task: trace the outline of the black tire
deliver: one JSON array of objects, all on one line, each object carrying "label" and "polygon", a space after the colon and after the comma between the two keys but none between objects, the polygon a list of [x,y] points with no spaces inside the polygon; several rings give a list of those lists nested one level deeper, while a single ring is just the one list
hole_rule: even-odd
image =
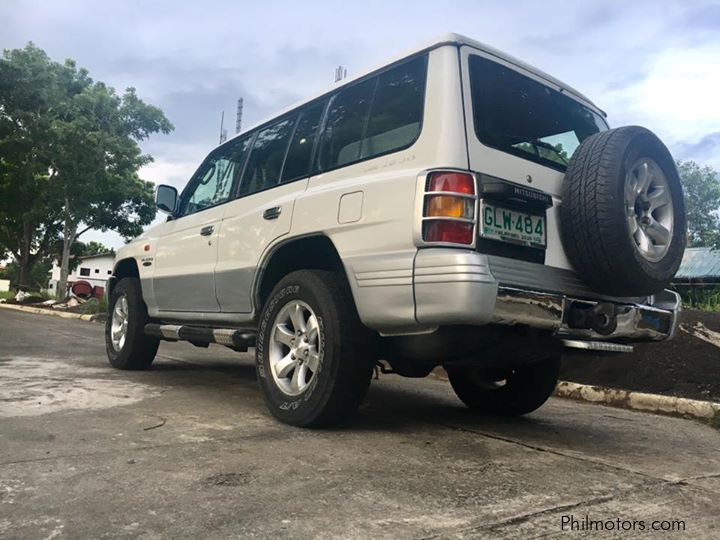
[{"label": "black tire", "polygon": [[[105,330],[106,351],[110,363],[113,367],[124,370],[140,370],[148,368],[152,363],[156,355],[160,340],[144,334],[144,327],[148,320],[147,307],[143,300],[139,278],[122,278],[111,292],[108,304],[108,317]],[[117,303],[124,296],[127,301],[127,329],[124,345],[118,350],[113,346],[111,335],[113,320],[113,313]]]},{"label": "black tire", "polygon": [[[571,263],[583,279],[598,292],[620,296],[637,296],[655,293],[666,287],[678,269],[684,252],[686,228],[682,188],[677,170],[671,155],[660,139],[647,129],[636,126],[626,126],[599,133],[588,138],[577,148],[568,167],[562,190],[562,203],[560,207],[561,235],[565,251]],[[665,254],[658,261],[650,261],[642,255],[632,238],[626,214],[625,180],[630,167],[641,158],[650,158],[659,166],[669,184],[674,223],[671,238]]]},{"label": "black tire", "polygon": [[[474,366],[450,366],[446,367],[451,385],[458,398],[469,408],[483,414],[491,414],[505,416],[523,415],[532,412],[544,404],[553,392],[558,380],[561,362],[560,357],[554,356],[546,359],[523,365],[505,373]],[[505,384],[501,386],[494,386],[494,381],[505,377]]]},{"label": "black tire", "polygon": [[[306,427],[325,427],[339,424],[356,412],[368,389],[374,364],[372,345],[374,338],[373,333],[360,322],[349,287],[344,277],[331,271],[303,270],[291,273],[281,280],[271,293],[261,313],[256,350],[256,365],[259,385],[269,411],[279,420],[290,425]],[[282,309],[293,300],[299,300],[312,308],[318,321],[319,333],[319,367],[310,380],[308,387],[298,395],[291,396],[282,391],[273,377],[270,362],[270,343],[276,318]]]}]

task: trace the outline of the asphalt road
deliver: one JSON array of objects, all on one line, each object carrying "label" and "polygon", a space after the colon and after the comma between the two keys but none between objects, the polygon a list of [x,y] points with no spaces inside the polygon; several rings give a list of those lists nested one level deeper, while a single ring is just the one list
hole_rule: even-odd
[{"label": "asphalt road", "polygon": [[605,529],[592,537],[658,537],[651,529],[655,520],[684,520],[685,533],[663,533],[661,538],[719,538],[720,530],[720,432],[699,423],[553,399],[542,409],[522,419],[504,420],[473,416],[459,404],[446,383],[435,379],[413,380],[384,375],[373,383],[359,418],[343,430],[311,431],[280,425],[267,414],[256,384],[251,355],[234,353],[219,346],[201,350],[188,344],[163,344],[152,370],[145,372],[116,372],[106,363],[101,325],[0,309],[0,538],[217,538],[238,537],[322,538],[551,537],[580,536],[569,532],[568,519],[602,521]]}]

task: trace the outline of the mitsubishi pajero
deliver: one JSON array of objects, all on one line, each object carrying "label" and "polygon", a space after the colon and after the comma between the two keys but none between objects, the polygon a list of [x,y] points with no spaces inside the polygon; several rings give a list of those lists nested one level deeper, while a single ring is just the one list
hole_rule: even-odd
[{"label": "mitsubishi pajero", "polygon": [[668,340],[677,329],[679,295],[665,289],[680,264],[685,244],[685,221],[682,190],[673,159],[663,143],[648,129],[633,126],[610,129],[603,112],[581,93],[540,70],[481,43],[453,34],[410,52],[283,111],[212,150],[180,194],[171,186],[158,186],[155,203],[169,218],[119,250],[108,288],[110,302],[105,344],[111,364],[119,369],[143,369],[152,363],[160,340],[186,340],[200,347],[215,342],[242,352],[255,347],[258,381],[270,412],[283,422],[304,427],[335,424],[357,409],[368,388],[375,364],[402,376],[421,377],[443,365],[457,395],[469,407],[483,414],[519,415],[538,409],[554,390],[564,350],[612,354],[631,351],[633,342]]}]

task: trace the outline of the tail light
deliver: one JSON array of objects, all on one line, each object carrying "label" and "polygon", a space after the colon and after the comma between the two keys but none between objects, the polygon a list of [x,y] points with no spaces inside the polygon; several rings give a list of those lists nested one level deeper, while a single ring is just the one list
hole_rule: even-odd
[{"label": "tail light", "polygon": [[428,175],[424,197],[422,237],[425,242],[432,243],[449,243],[467,245],[472,244],[474,239],[476,196],[475,180],[473,176],[467,173],[451,171],[435,171]]}]

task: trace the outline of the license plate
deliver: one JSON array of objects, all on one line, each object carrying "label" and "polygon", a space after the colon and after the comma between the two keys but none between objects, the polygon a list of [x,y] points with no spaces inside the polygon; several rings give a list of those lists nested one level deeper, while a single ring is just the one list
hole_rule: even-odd
[{"label": "license plate", "polygon": [[532,214],[509,209],[481,200],[480,211],[481,221],[479,233],[481,237],[529,246],[546,248],[546,219],[544,215]]}]

